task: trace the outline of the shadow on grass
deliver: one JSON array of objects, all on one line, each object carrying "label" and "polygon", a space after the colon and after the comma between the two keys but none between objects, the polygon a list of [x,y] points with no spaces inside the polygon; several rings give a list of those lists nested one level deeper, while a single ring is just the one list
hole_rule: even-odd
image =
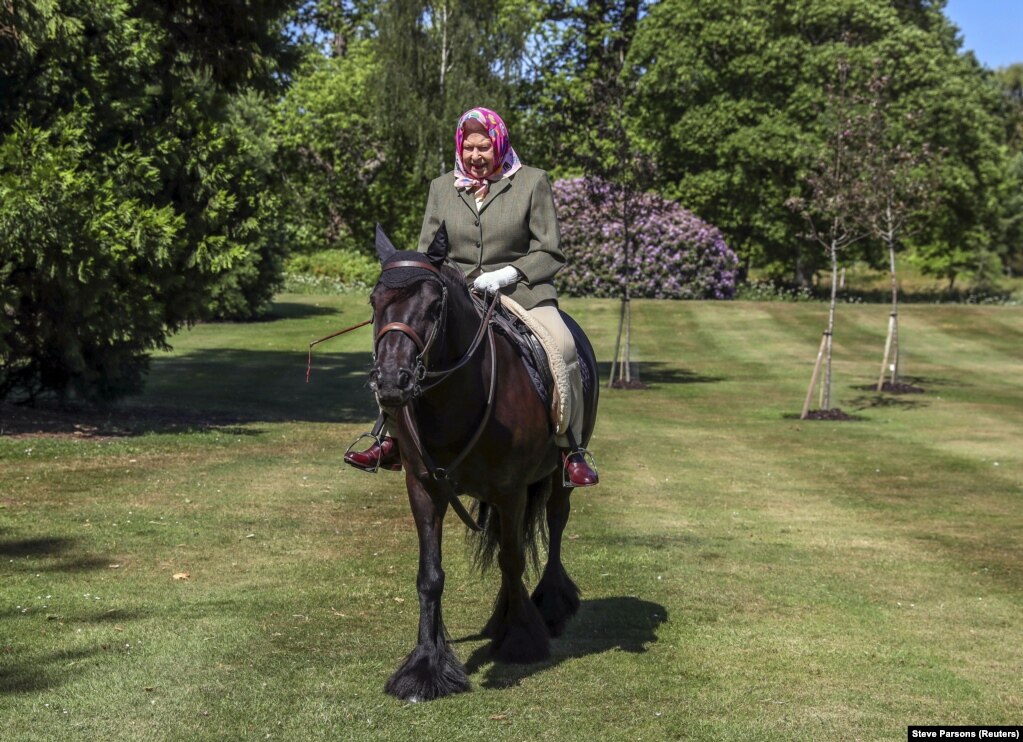
[{"label": "shadow on grass", "polygon": [[[120,645],[112,641],[91,647],[41,654],[34,652],[22,654],[16,646],[5,645],[0,640],[0,696],[49,690],[61,686],[70,680],[73,668],[81,661],[107,654],[118,654]],[[129,609],[113,609],[79,615],[60,615],[51,618],[62,623],[75,623],[114,624],[114,630],[121,630],[117,625],[147,617],[146,612]],[[0,615],[0,619],[22,618],[12,612],[7,616]]]},{"label": "shadow on grass", "polygon": [[74,539],[58,537],[56,538],[37,538],[6,540],[0,540],[0,557],[43,557],[52,556],[64,553],[73,547]]},{"label": "shadow on grass", "polygon": [[[154,358],[144,392],[105,407],[41,402],[32,407],[0,403],[0,435],[47,435],[86,438],[215,431],[237,436],[261,434],[258,423],[305,422],[371,425],[378,412],[367,382],[373,358],[370,352],[320,353],[314,355],[310,383],[306,383],[307,356],[302,351],[267,351],[232,349],[203,349],[174,356]],[[633,375],[651,386],[720,382],[722,377],[704,376],[657,361],[633,364]],[[601,380],[608,379],[610,364],[600,364]],[[297,303],[295,311],[313,308]]]},{"label": "shadow on grass", "polygon": [[[332,315],[342,315],[343,311],[336,308],[316,306],[316,305],[297,302],[274,302],[267,313],[251,318],[232,320],[213,320],[203,323],[209,325],[222,325],[226,326],[235,325],[253,325],[284,320],[302,319]],[[367,315],[369,311],[367,306]]]},{"label": "shadow on grass", "polygon": [[[71,668],[78,662],[111,650],[112,644],[83,649],[54,652],[44,654],[32,653],[22,656],[16,647],[4,643],[2,638],[5,632],[0,628],[0,695],[42,691],[58,687],[69,680]],[[0,539],[0,556],[10,558],[7,568],[22,569],[33,573],[52,572],[77,572],[87,570],[108,568],[111,560],[91,555],[73,555],[76,540],[62,537],[50,538]],[[108,623],[118,624],[147,617],[144,612],[133,609],[114,609],[46,616],[47,621],[103,624]],[[27,616],[11,604],[0,612],[0,621],[25,620],[40,620],[39,613]],[[39,559],[57,560],[40,566]]]},{"label": "shadow on grass", "polygon": [[33,407],[0,403],[0,427],[3,435],[68,435],[78,437],[115,437],[214,430],[235,435],[256,435],[263,431],[246,426],[261,423],[290,422],[372,423],[378,412],[367,382],[372,360],[370,352],[344,353],[323,352],[314,357],[310,383],[306,383],[306,354],[299,352],[205,349],[177,356],[153,359],[145,392],[108,406],[91,406],[79,404],[38,403]]},{"label": "shadow on grass", "polygon": [[[485,669],[481,683],[483,687],[493,689],[516,686],[524,679],[568,660],[617,650],[633,653],[645,653],[649,644],[657,641],[657,628],[668,619],[667,609],[662,605],[630,596],[583,600],[578,614],[569,622],[563,635],[553,640],[551,645],[552,655],[548,661],[524,665],[494,663]],[[465,664],[468,674],[475,674],[491,661],[488,644],[474,651]],[[480,637],[466,637],[463,641]]]},{"label": "shadow on grass", "polygon": [[377,408],[368,386],[368,377],[372,364],[371,352],[321,353],[314,355],[309,383],[306,382],[307,358],[305,352],[258,351],[225,349],[206,349],[175,357],[155,359],[146,392],[139,401],[176,402],[175,406],[194,413],[221,412],[239,423],[294,421],[309,422],[361,422],[376,419]]},{"label": "shadow on grass", "polygon": [[[326,307],[321,307],[306,303],[294,302],[279,302],[274,302],[269,313],[259,320],[264,321],[275,321],[285,319],[302,319],[312,317],[343,314],[342,310]],[[371,311],[367,305],[365,314],[369,315]]]},{"label": "shadow on grass", "polygon": [[[650,386],[661,385],[712,383],[724,381],[725,377],[715,376],[706,376],[662,362],[635,362],[630,365],[630,372],[632,377]],[[611,363],[602,362],[597,364],[602,386],[605,386],[610,375],[611,369]]]},{"label": "shadow on grass", "polygon": [[[899,290],[899,304],[972,305],[1003,305],[1013,301],[1014,293],[1013,289],[984,288],[976,287],[954,288],[936,286],[931,288],[919,287],[913,290]],[[840,302],[891,305],[891,291],[890,287],[866,288],[846,287],[841,290]],[[797,296],[806,293],[818,301],[830,301],[830,283],[822,283],[809,289],[785,282],[777,282],[775,291],[784,295]]]},{"label": "shadow on grass", "polygon": [[810,416],[804,420],[799,413],[794,412],[782,414],[782,419],[809,422],[859,422],[869,419],[858,415],[850,414],[843,412],[840,408],[834,407],[827,411],[817,410],[810,410]]},{"label": "shadow on grass", "polygon": [[115,608],[94,613],[90,615],[68,617],[71,621],[87,623],[96,623],[101,624],[110,622],[116,624],[124,622],[149,618],[151,614],[145,611],[134,609]]},{"label": "shadow on grass", "polygon": [[900,381],[924,388],[925,391],[932,391],[932,387],[961,387],[966,388],[975,386],[975,384],[962,379],[954,379],[946,377],[922,376],[908,376],[900,375]]},{"label": "shadow on grass", "polygon": [[42,655],[34,654],[20,658],[12,647],[0,646],[0,651],[4,656],[4,661],[0,668],[0,695],[35,692],[56,688],[70,679],[69,666],[99,654],[104,650],[100,647],[54,652]]},{"label": "shadow on grass", "polygon": [[[43,538],[9,539],[0,540],[0,557],[9,559],[8,568],[39,573],[75,573],[109,568],[111,560],[102,556],[73,553],[77,540],[63,537]],[[24,558],[25,562],[15,561]]]},{"label": "shadow on grass", "polygon": [[921,409],[929,406],[929,403],[907,398],[903,396],[893,396],[881,393],[858,396],[850,401],[851,408],[855,410],[879,409],[904,410]]}]

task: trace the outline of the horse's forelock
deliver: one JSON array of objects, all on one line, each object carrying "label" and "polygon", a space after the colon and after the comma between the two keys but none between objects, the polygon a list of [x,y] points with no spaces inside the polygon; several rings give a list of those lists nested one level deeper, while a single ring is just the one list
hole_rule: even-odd
[{"label": "horse's forelock", "polygon": [[[378,283],[389,289],[406,289],[426,278],[435,278],[436,274],[429,270],[407,265],[399,267],[388,269],[388,265],[398,262],[406,262],[419,263],[425,266],[435,266],[425,254],[414,251],[404,251],[393,254],[383,265]],[[466,286],[463,272],[455,266],[445,263],[440,266],[442,282],[459,286]]]},{"label": "horse's forelock", "polygon": [[428,271],[414,266],[404,266],[392,268],[387,267],[396,262],[431,264],[426,256],[416,252],[407,251],[396,253],[382,265],[382,270],[378,283],[388,288],[395,289],[406,288],[430,275]]}]

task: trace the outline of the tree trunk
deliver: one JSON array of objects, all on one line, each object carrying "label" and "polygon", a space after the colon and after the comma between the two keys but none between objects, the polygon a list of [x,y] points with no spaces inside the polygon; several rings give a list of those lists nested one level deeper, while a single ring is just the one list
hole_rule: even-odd
[{"label": "tree trunk", "polygon": [[627,286],[621,301],[618,331],[615,346],[615,351],[608,382],[608,388],[612,388],[617,380],[626,384],[632,381],[632,376],[630,366],[631,340],[631,304]]},{"label": "tree trunk", "polygon": [[832,343],[837,301],[838,275],[837,246],[833,238],[829,250],[831,261],[831,292],[827,330],[825,334],[826,343],[825,354],[825,374],[821,394],[821,410],[830,410],[830,397],[832,373]]},{"label": "tree trunk", "polygon": [[[448,8],[447,1],[445,0],[440,5],[439,20],[441,28],[441,41],[439,79],[439,106],[441,111],[446,111],[446,76],[448,64],[449,49],[448,38]],[[443,175],[446,171],[445,162],[445,141],[442,137],[438,142],[439,168],[439,174]],[[460,152],[455,154],[460,157]]]},{"label": "tree trunk", "polygon": [[878,383],[877,391],[882,391],[884,376],[890,371],[890,382],[893,387],[898,383],[899,373],[898,301],[898,285],[896,269],[896,246],[893,230],[889,231],[884,237],[888,247],[889,253],[892,299],[888,333],[883,361]]},{"label": "tree trunk", "polygon": [[623,247],[624,257],[622,289],[622,301],[618,337],[616,344],[615,357],[612,363],[611,373],[608,386],[612,387],[617,379],[627,385],[632,381],[631,366],[631,298],[630,286],[632,269],[630,223],[631,216],[629,212],[630,198],[629,190],[626,186],[623,190],[622,212],[623,228]]},{"label": "tree trunk", "polygon": [[626,384],[632,381],[631,368],[631,293],[630,288],[632,272],[631,243],[631,186],[626,186],[623,190],[623,231],[625,262],[625,282],[624,291],[625,313],[625,343],[624,348],[625,380]]},{"label": "tree trunk", "polygon": [[626,384],[632,382],[631,371],[631,305],[628,287],[626,287],[626,295],[624,300],[625,322],[625,335],[623,359],[624,365],[624,380]]},{"label": "tree trunk", "polygon": [[895,316],[890,314],[882,362],[876,387],[877,392],[883,391],[884,380],[889,368],[889,359],[891,355],[894,331]]},{"label": "tree trunk", "polygon": [[800,420],[808,418],[814,390],[817,384],[828,337],[825,332],[822,337],[818,352],[800,416]]}]

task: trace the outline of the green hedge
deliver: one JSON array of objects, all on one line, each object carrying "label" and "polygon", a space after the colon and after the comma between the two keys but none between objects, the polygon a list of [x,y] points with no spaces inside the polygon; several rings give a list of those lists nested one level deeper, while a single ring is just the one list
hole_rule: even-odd
[{"label": "green hedge", "polygon": [[295,255],[289,259],[286,270],[290,274],[304,274],[320,278],[331,279],[341,284],[351,287],[366,287],[374,285],[380,273],[379,261],[365,254],[349,250],[331,249],[305,255]]}]

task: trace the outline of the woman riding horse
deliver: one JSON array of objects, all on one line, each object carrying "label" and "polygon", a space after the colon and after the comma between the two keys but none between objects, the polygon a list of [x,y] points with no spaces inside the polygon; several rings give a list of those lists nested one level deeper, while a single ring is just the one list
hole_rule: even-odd
[{"label": "woman riding horse", "polygon": [[[598,476],[581,449],[584,410],[583,385],[575,343],[559,312],[553,277],[565,262],[552,192],[546,172],[522,165],[510,143],[505,123],[495,112],[485,108],[474,108],[461,115],[456,131],[456,169],[432,181],[419,242],[420,253],[426,251],[443,223],[447,229],[450,259],[462,269],[477,291],[483,293],[499,291],[521,305],[554,338],[568,371],[568,398],[562,401],[566,408],[567,429],[557,436],[569,485],[576,487],[597,485]],[[396,439],[388,435],[364,451],[348,451],[345,462],[361,470],[374,471],[379,467],[394,470],[402,468]],[[382,424],[381,418],[374,433],[379,434]]]}]

